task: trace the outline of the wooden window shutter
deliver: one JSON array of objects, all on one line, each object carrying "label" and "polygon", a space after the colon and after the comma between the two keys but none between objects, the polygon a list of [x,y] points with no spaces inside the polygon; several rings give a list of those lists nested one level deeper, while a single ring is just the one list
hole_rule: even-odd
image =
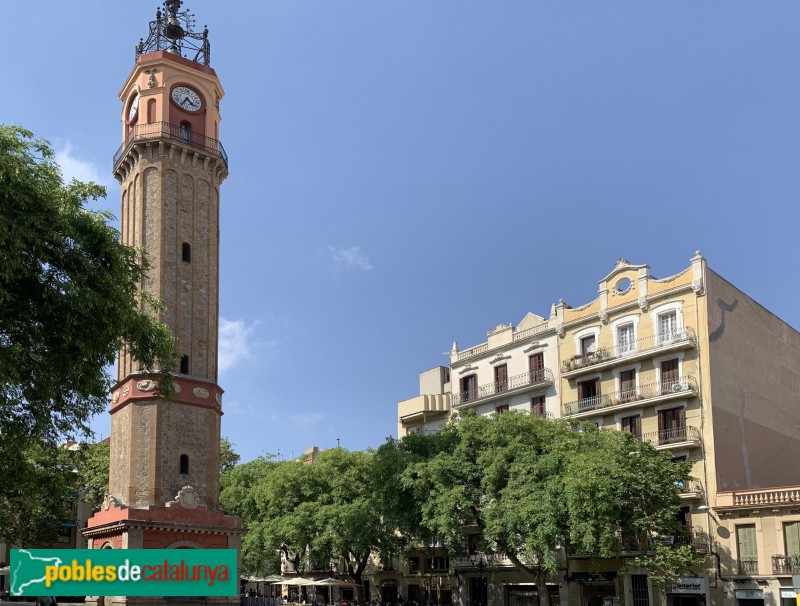
[{"label": "wooden window shutter", "polygon": [[786,556],[794,558],[800,557],[800,522],[790,522],[784,524],[784,531]]},{"label": "wooden window shutter", "polygon": [[756,559],[757,557],[756,536],[755,525],[742,525],[736,527],[738,550],[738,555],[739,559]]}]

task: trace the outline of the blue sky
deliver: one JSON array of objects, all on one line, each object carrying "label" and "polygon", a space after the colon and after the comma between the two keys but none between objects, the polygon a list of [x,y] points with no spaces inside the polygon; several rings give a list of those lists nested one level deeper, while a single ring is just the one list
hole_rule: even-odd
[{"label": "blue sky", "polygon": [[[800,5],[796,1],[707,0],[703,2],[564,0],[253,0],[231,1],[187,0],[186,4],[210,30],[213,64],[226,90],[220,136],[231,158],[231,173],[222,190],[221,249],[222,386],[225,390],[223,428],[245,460],[264,454],[298,455],[307,446],[375,447],[396,430],[396,402],[418,394],[418,372],[443,363],[454,339],[463,347],[478,344],[497,323],[519,322],[528,310],[545,316],[559,297],[576,306],[590,300],[618,257],[650,265],[658,278],[683,270],[699,248],[717,271],[794,326],[800,326],[797,259],[800,180]],[[146,32],[158,2],[47,1],[4,3],[0,31],[0,122],[20,123],[54,142],[68,174],[108,184],[107,207],[118,213],[119,188],[110,176],[111,159],[120,142],[118,91],[133,65],[133,46]],[[108,414],[95,420],[98,433],[108,435]]]}]

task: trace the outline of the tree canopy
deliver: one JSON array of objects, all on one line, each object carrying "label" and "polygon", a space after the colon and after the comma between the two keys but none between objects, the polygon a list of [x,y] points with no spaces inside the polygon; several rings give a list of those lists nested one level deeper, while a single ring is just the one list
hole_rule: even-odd
[{"label": "tree canopy", "polygon": [[229,513],[241,516],[249,530],[243,549],[243,562],[252,574],[279,570],[279,552],[301,572],[335,558],[359,585],[370,554],[386,557],[442,542],[451,556],[464,555],[468,545],[492,558],[505,557],[538,582],[540,605],[549,604],[545,581],[572,555],[611,559],[632,552],[641,554],[630,566],[653,570],[654,578],[664,579],[690,571],[701,560],[692,548],[660,545],[659,536],[677,534],[678,487],[688,479],[689,463],[677,461],[623,432],[600,430],[596,425],[574,426],[568,422],[544,420],[522,413],[509,413],[488,417],[469,414],[451,421],[439,434],[389,439],[376,452],[356,453],[337,448],[321,452],[312,464],[261,459],[235,467],[223,480],[222,503]]},{"label": "tree canopy", "polygon": [[[601,430],[592,424],[577,429],[565,421],[550,421],[514,412],[490,417],[467,415],[446,426],[439,439],[452,445],[429,459],[410,465],[403,475],[404,485],[414,490],[421,503],[422,524],[442,537],[450,553],[463,554],[468,543],[491,556],[506,556],[519,568],[537,579],[540,604],[549,604],[545,577],[557,571],[559,558],[579,554],[599,558],[618,557],[623,551],[652,549],[654,538],[675,532],[679,485],[688,478],[689,466],[684,462],[677,462],[623,432]],[[690,567],[696,563],[691,549],[674,567]]]},{"label": "tree canopy", "polygon": [[[105,195],[105,188],[92,183],[64,183],[51,146],[21,127],[0,125],[0,334],[0,525],[7,540],[25,545],[40,540],[25,529],[26,523],[36,524],[37,514],[50,499],[63,499],[65,495],[52,493],[62,482],[62,474],[52,474],[57,445],[67,437],[87,437],[89,418],[105,409],[113,382],[105,369],[114,362],[117,352],[124,347],[147,369],[174,368],[175,348],[169,329],[157,320],[158,303],[140,288],[148,265],[143,252],[121,244],[118,232],[109,225],[110,213],[86,209],[86,204]],[[23,511],[29,519],[14,520]]]},{"label": "tree canopy", "polygon": [[110,213],[86,209],[86,202],[105,196],[105,188],[92,183],[64,183],[50,145],[19,126],[0,126],[0,262],[0,433],[5,441],[16,435],[35,436],[55,441],[58,436],[85,433],[89,418],[105,408],[113,379],[104,370],[114,362],[117,353],[124,345],[147,369],[172,368],[174,360],[174,342],[168,329],[143,305],[140,287],[147,264],[142,252],[121,244],[118,231],[109,226]]}]

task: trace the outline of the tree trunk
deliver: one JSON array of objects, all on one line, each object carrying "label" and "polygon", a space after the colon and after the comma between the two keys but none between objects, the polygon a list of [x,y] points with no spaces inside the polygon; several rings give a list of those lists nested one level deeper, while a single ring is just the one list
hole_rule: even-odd
[{"label": "tree trunk", "polygon": [[546,583],[547,573],[542,567],[539,567],[536,579],[537,584],[538,600],[539,606],[550,606],[550,598]]}]

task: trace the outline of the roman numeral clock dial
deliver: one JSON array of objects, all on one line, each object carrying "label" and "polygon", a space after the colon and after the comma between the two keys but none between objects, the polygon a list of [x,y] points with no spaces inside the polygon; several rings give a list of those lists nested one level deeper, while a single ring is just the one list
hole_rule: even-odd
[{"label": "roman numeral clock dial", "polygon": [[185,110],[191,112],[198,112],[202,107],[202,102],[198,93],[188,87],[182,86],[177,86],[172,91],[171,97],[174,102]]}]

